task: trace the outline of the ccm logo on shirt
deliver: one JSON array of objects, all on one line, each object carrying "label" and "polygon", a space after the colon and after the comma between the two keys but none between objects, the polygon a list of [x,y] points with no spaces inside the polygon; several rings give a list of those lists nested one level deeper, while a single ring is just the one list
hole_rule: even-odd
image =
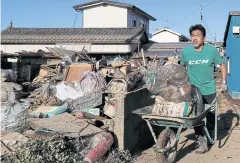
[{"label": "ccm logo on shirt", "polygon": [[193,65],[194,64],[201,64],[208,63],[209,60],[208,59],[206,60],[197,60],[189,61],[189,64]]}]

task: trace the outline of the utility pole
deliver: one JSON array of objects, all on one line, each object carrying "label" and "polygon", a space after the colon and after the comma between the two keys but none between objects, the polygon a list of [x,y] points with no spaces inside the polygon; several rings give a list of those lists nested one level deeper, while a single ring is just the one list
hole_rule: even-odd
[{"label": "utility pole", "polygon": [[202,21],[203,17],[202,12],[203,8],[201,4],[200,7],[200,17],[201,23],[202,25]]}]

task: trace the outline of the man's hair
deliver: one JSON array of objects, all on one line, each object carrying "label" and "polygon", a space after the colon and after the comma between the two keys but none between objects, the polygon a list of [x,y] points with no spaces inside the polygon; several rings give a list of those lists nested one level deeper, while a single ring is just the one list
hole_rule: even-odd
[{"label": "man's hair", "polygon": [[196,24],[196,25],[190,27],[189,32],[191,36],[192,32],[192,31],[199,30],[200,30],[203,36],[205,37],[206,35],[206,31],[204,27],[200,24]]}]

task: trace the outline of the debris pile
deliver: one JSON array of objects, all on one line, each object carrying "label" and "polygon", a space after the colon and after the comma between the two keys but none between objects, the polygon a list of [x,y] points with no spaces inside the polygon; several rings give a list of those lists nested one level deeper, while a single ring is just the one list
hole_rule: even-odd
[{"label": "debris pile", "polygon": [[[3,138],[1,138],[1,146],[5,147],[5,153],[1,153],[3,162],[85,162],[92,163],[96,162],[115,163],[131,162],[132,158],[128,151],[120,151],[115,148],[116,144],[114,134],[114,124],[116,116],[116,100],[119,94],[126,94],[147,87],[149,91],[156,95],[156,103],[152,113],[176,116],[180,116],[183,111],[181,110],[189,98],[189,93],[191,89],[185,70],[177,64],[178,60],[172,56],[166,60],[144,57],[143,53],[141,58],[133,58],[126,60],[120,57],[116,57],[110,64],[104,59],[97,61],[89,57],[84,49],[80,52],[72,51],[60,48],[48,48],[55,60],[48,60],[35,69],[39,70],[36,76],[30,81],[18,80],[19,71],[7,70],[1,70],[1,82],[2,86],[1,97],[1,125]],[[32,78],[31,65],[27,65],[24,71],[28,72],[28,79]],[[18,142],[20,138],[28,141],[22,141],[21,145],[12,145]]]},{"label": "debris pile", "polygon": [[[32,162],[37,163],[41,163],[52,162],[61,163],[65,162],[68,163],[72,162],[76,163],[85,161],[88,162],[115,163],[129,163],[132,159],[131,154],[126,150],[118,151],[117,149],[113,149],[108,152],[102,156],[97,158],[99,159],[95,161],[91,160],[86,161],[91,153],[92,139],[88,138],[83,138],[79,137],[77,138],[73,138],[58,136],[54,136],[47,139],[31,139],[21,146],[20,146],[12,153],[7,155],[2,158],[2,162],[6,163],[21,162],[31,163]],[[98,154],[93,156],[99,156]]]},{"label": "debris pile", "polygon": [[179,56],[170,56],[167,61],[163,59],[154,62],[150,62],[148,65],[146,81],[146,85],[149,91],[155,95],[155,104],[152,110],[152,114],[165,116],[176,117],[180,117],[185,116],[186,112],[187,112],[191,105],[191,85],[186,71],[183,66],[178,64],[179,62]]},{"label": "debris pile", "polygon": [[[1,79],[2,87],[1,95],[2,99],[1,104],[1,122],[4,138],[1,138],[1,146],[6,147],[6,153],[1,153],[2,161],[7,162],[106,162],[113,163],[118,162],[130,162],[132,158],[128,151],[119,151],[113,147],[116,143],[111,133],[114,131],[115,104],[115,93],[122,93],[135,89],[137,85],[143,81],[144,73],[141,72],[143,68],[140,63],[133,60],[125,60],[120,57],[115,58],[113,62],[109,64],[104,59],[97,61],[90,58],[83,49],[81,53],[58,48],[48,48],[52,56],[58,57],[59,59],[47,62],[39,66],[39,73],[30,81],[18,80],[19,71],[6,70],[2,69]],[[17,142],[21,136],[29,140],[21,145],[15,146],[11,146],[12,143]],[[11,132],[17,132],[18,136],[14,136],[10,138]],[[24,71],[29,72],[26,67]]]}]

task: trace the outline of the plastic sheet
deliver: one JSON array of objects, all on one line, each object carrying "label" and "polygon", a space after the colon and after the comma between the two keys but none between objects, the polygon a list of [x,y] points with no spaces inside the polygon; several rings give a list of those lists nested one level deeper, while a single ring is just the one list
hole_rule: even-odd
[{"label": "plastic sheet", "polygon": [[20,131],[24,130],[24,127],[26,127],[27,114],[27,110],[30,106],[30,104],[28,103],[20,103],[16,101],[13,103],[1,103],[1,130],[3,131],[5,130]]},{"label": "plastic sheet", "polygon": [[69,99],[75,100],[76,99],[81,96],[83,96],[83,93],[80,91],[78,91],[72,87],[65,85],[63,82],[57,85],[56,86],[56,96],[59,100],[64,101],[68,100]]}]

